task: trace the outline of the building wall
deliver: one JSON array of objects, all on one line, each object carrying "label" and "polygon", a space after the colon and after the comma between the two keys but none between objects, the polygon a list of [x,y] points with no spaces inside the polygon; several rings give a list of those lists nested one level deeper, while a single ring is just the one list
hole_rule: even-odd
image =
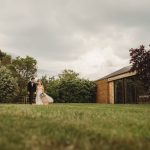
[{"label": "building wall", "polygon": [[109,82],[109,102],[110,104],[114,104],[114,82],[112,81],[113,82]]},{"label": "building wall", "polygon": [[98,103],[109,103],[109,91],[108,87],[109,89],[108,84],[108,82],[105,78],[104,80],[100,80],[96,82],[97,86],[97,90],[96,101]]},{"label": "building wall", "polygon": [[127,72],[119,75],[113,76],[115,77],[110,77],[110,78],[97,81],[96,82],[97,86],[97,90],[96,101],[98,103],[107,103],[114,104],[115,102],[114,84],[115,81],[121,79],[133,76],[137,73],[135,72]]},{"label": "building wall", "polygon": [[114,81],[120,79],[121,79],[132,76],[136,75],[136,72],[128,72],[123,74],[117,75],[113,77],[108,78],[109,83],[110,81]]}]

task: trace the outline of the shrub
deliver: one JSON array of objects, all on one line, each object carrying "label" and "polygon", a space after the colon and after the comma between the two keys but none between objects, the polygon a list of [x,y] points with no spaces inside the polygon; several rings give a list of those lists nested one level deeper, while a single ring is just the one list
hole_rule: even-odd
[{"label": "shrub", "polygon": [[52,78],[52,79],[49,80],[48,84],[46,84],[47,94],[51,96],[55,99],[55,102],[72,103],[84,103],[95,102],[96,89],[96,85],[95,82],[80,78],[78,73],[73,72],[75,71],[69,70],[65,70],[61,73],[63,74],[59,74],[59,78],[57,79]]},{"label": "shrub", "polygon": [[0,68],[0,101],[1,103],[5,103],[12,102],[17,94],[18,90],[17,79],[13,77],[11,71],[7,69],[7,68],[3,66],[3,67]]}]

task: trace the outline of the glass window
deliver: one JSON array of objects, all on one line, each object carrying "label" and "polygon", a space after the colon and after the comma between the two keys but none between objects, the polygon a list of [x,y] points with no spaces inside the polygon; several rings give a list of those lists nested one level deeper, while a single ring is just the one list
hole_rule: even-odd
[{"label": "glass window", "polygon": [[137,76],[133,76],[131,77],[125,78],[114,81],[114,86],[115,92],[114,90],[115,94],[114,92],[115,98],[115,103],[121,104],[126,103],[137,103],[138,101],[138,97],[141,95],[147,94],[146,93],[141,82],[135,77]]},{"label": "glass window", "polygon": [[119,104],[123,104],[124,102],[124,88],[123,79],[119,79],[121,80],[116,80],[114,86],[115,84],[115,89],[114,87],[115,91],[115,103]]},{"label": "glass window", "polygon": [[129,77],[129,78],[124,79],[125,83],[125,103],[136,103],[137,101],[136,92],[135,79],[133,77]]}]

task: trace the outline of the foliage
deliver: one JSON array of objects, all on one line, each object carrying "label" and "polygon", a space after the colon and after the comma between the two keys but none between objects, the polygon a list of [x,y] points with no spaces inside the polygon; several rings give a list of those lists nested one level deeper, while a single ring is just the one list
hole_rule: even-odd
[{"label": "foliage", "polygon": [[75,71],[68,69],[70,70],[65,69],[65,71],[64,69],[62,73],[58,75],[60,80],[72,80],[80,78],[79,77],[79,73],[73,72]]},{"label": "foliage", "polygon": [[131,71],[136,71],[138,79],[141,81],[142,81],[143,84],[146,90],[150,92],[150,50],[146,50],[145,48],[146,47],[142,45],[138,48],[134,48],[136,49],[131,48],[130,51],[130,55],[131,57],[130,62],[132,65]]},{"label": "foliage", "polygon": [[47,75],[43,76],[42,75],[41,80],[44,86],[45,90],[46,91],[47,91],[47,87],[49,83],[49,80],[51,79],[47,79],[47,76],[45,76]]},{"label": "foliage", "polygon": [[11,64],[12,60],[11,56],[5,53],[0,50],[0,66],[7,66]]},{"label": "foliage", "polygon": [[[53,77],[49,78],[47,76],[43,76],[41,79],[48,94],[54,98],[56,103],[57,102],[64,102],[64,103],[68,102],[73,103],[80,102],[85,103],[90,102],[94,102],[96,93],[96,86],[95,82],[87,80],[88,79],[83,79],[79,77],[79,73],[77,73],[72,70],[65,70],[60,74],[58,74],[58,78]],[[0,50],[0,65],[3,66],[7,67],[11,72],[14,78],[17,78],[17,80],[19,91],[17,96],[16,99],[18,99],[23,96],[26,96],[27,92],[26,88],[27,84],[27,82],[34,76],[35,78],[37,71],[37,62],[34,58],[27,56],[25,58],[19,57],[17,57],[14,59],[9,55],[5,53]]]},{"label": "foliage", "polygon": [[18,95],[24,95],[26,94],[25,90],[26,92],[26,86],[28,81],[34,76],[36,76],[37,68],[37,62],[34,58],[27,56],[25,57],[27,58],[18,57],[15,59],[13,59],[12,64],[9,68],[10,68],[10,70],[14,73],[12,74],[18,78],[19,88],[20,94]]},{"label": "foliage", "polygon": [[83,103],[92,102],[94,98],[94,93],[92,92],[96,92],[94,90],[95,86],[94,86],[93,82],[87,80],[81,79],[78,79],[74,80],[61,80],[59,86],[59,99],[63,102],[69,102],[74,103],[81,102]]},{"label": "foliage", "polygon": [[46,91],[48,95],[52,96],[56,103],[57,102],[61,102],[59,95],[60,84],[60,80],[59,79],[55,79],[54,77],[50,78],[49,78],[47,86],[47,90]]},{"label": "foliage", "polygon": [[72,70],[65,70],[60,74],[59,74],[57,79],[53,78],[49,78],[49,80],[47,84],[47,93],[52,96],[55,100],[55,102],[59,102],[68,103],[66,102],[73,103],[83,102],[82,103],[94,102],[95,98],[96,90],[96,84],[92,81],[88,81],[90,80],[80,78],[78,73],[77,73]]},{"label": "foliage", "polygon": [[11,72],[6,67],[2,66],[1,68],[0,66],[0,102],[12,102],[17,94],[18,90],[17,79],[13,77]]},{"label": "foliage", "polygon": [[17,78],[17,82],[18,86],[17,86],[19,91],[17,97],[16,95],[16,99],[20,99],[20,97],[25,96],[26,96],[27,92],[26,88],[27,84],[27,83],[30,79],[31,78],[34,76],[36,76],[37,70],[37,62],[34,58],[27,56],[25,58],[19,57],[15,57],[17,58],[12,59],[11,55],[6,54],[8,53],[2,52],[0,49],[0,67],[4,66],[11,71],[13,77],[16,78]]},{"label": "foliage", "polygon": [[14,73],[21,78],[26,80],[30,80],[33,76],[36,76],[37,68],[37,62],[34,58],[27,56],[25,57],[27,58],[18,57],[12,61],[12,65],[14,66],[12,66],[15,72]]}]

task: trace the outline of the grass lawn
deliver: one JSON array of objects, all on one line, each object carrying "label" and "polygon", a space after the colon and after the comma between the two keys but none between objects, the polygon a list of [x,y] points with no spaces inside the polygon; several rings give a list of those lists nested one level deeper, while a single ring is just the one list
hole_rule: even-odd
[{"label": "grass lawn", "polygon": [[0,105],[0,150],[43,150],[150,150],[150,105],[110,105],[88,104],[53,104],[47,107],[46,106],[24,105]]}]

